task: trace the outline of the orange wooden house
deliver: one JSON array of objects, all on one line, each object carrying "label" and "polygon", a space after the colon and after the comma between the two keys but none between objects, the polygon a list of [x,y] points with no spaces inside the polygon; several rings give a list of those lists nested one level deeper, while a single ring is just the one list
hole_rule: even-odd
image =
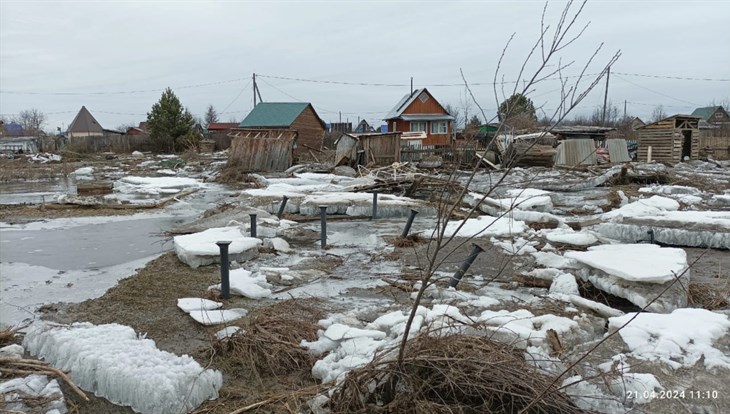
[{"label": "orange wooden house", "polygon": [[415,89],[412,93],[405,95],[387,115],[385,119],[387,123],[389,132],[425,132],[427,136],[422,145],[447,145],[451,143],[451,137],[453,129],[453,117],[447,111],[430,93],[426,88],[421,89]]}]

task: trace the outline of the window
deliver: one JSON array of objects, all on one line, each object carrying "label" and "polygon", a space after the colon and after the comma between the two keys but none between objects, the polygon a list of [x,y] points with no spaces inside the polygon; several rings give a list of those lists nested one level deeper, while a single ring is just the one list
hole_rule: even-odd
[{"label": "window", "polygon": [[413,132],[426,132],[427,130],[427,124],[426,122],[422,122],[418,121],[420,122],[410,122],[410,131]]},{"label": "window", "polygon": [[434,121],[432,122],[431,123],[431,134],[447,134],[448,132],[448,125],[446,121]]},{"label": "window", "polygon": [[422,92],[419,96],[419,100],[423,103],[425,103],[429,98],[428,94],[426,92]]},{"label": "window", "polygon": [[719,111],[714,114],[714,117],[719,119],[723,118],[723,116],[722,112]]}]

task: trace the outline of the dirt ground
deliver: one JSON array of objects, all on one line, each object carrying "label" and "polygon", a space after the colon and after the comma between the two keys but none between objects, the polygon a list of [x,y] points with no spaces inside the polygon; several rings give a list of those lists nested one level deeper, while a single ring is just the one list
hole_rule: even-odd
[{"label": "dirt ground", "polygon": [[57,206],[43,208],[41,205],[30,205],[26,204],[12,205],[2,204],[0,207],[0,221],[12,224],[20,224],[35,221],[40,221],[50,219],[76,217],[108,216],[131,215],[143,211],[149,211],[149,209],[116,209],[93,206]]}]

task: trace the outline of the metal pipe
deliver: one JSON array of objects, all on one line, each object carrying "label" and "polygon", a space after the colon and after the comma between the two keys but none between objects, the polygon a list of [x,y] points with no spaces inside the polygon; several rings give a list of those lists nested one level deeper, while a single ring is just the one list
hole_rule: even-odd
[{"label": "metal pipe", "polygon": [[288,199],[289,198],[285,195],[284,195],[277,214],[277,218],[281,219],[285,209]]},{"label": "metal pipe", "polygon": [[320,210],[321,230],[321,238],[320,236],[321,243],[321,247],[323,250],[326,246],[327,232],[327,206],[319,206]]},{"label": "metal pipe", "polygon": [[647,233],[649,236],[649,241],[651,244],[655,244],[655,236],[654,231],[653,229],[649,229],[647,232]]},{"label": "metal pipe", "polygon": [[230,298],[229,268],[228,248],[232,241],[218,241],[216,244],[220,247],[221,281],[221,294],[222,298],[226,299]]},{"label": "metal pipe", "polygon": [[373,191],[373,198],[372,211],[372,215],[371,219],[374,220],[377,218],[377,209],[378,193],[377,191]]},{"label": "metal pipe", "polygon": [[473,263],[479,254],[485,250],[478,245],[472,242],[472,249],[469,255],[450,279],[450,287],[455,288],[463,276]]},{"label": "metal pipe", "polygon": [[257,236],[257,214],[249,214],[250,218],[250,233],[251,237],[256,238]]},{"label": "metal pipe", "polygon": [[401,235],[401,238],[406,238],[408,235],[415,217],[418,213],[418,211],[411,209],[410,215]]}]

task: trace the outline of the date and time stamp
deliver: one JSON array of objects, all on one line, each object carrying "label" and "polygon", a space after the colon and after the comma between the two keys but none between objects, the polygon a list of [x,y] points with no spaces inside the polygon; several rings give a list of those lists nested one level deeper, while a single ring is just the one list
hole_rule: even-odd
[{"label": "date and time stamp", "polygon": [[656,391],[652,390],[640,391],[627,391],[626,397],[630,399],[636,399],[640,398],[647,399],[693,399],[697,400],[704,399],[718,399],[723,397],[722,393],[716,390],[695,390],[689,389],[687,390],[664,390]]}]

